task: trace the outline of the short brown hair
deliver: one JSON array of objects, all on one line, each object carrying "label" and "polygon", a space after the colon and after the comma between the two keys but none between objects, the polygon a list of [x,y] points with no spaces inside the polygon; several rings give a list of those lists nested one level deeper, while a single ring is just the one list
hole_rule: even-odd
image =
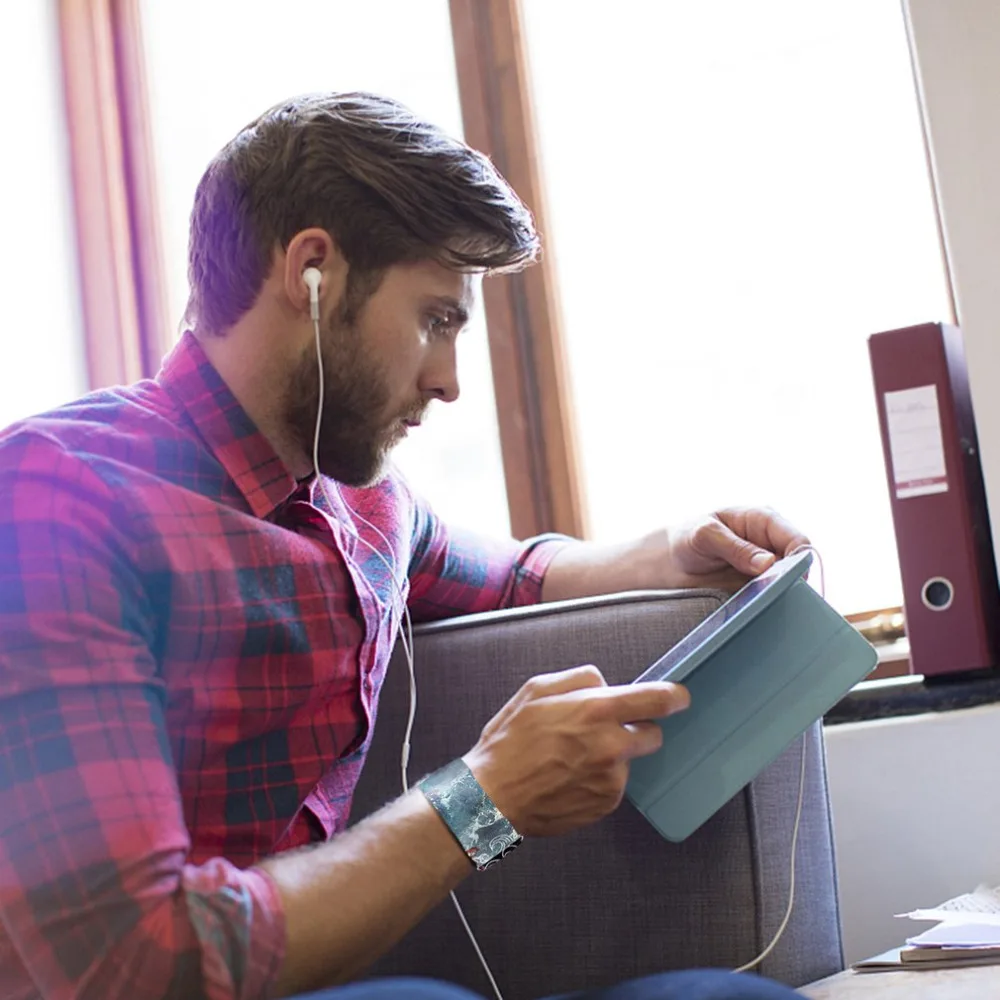
[{"label": "short brown hair", "polygon": [[496,272],[515,270],[534,260],[539,243],[530,212],[485,156],[415,115],[397,101],[366,93],[331,93],[295,98],[275,106],[240,131],[214,158],[198,185],[191,220],[189,250],[190,298],[184,320],[207,333],[220,333],[232,325],[252,306],[271,267],[275,247],[285,248],[296,233],[315,225],[328,231],[349,265],[349,277],[372,290],[386,267],[430,258],[457,270]]}]

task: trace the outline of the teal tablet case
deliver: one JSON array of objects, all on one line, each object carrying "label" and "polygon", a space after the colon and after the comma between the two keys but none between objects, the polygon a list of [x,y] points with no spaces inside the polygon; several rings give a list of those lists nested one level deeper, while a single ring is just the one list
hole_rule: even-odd
[{"label": "teal tablet case", "polygon": [[[627,797],[668,841],[685,840],[873,669],[878,659],[873,647],[801,578],[812,558],[806,553],[775,565],[768,573],[769,580],[752,581],[678,645],[690,650],[665,672],[654,666],[637,680],[668,679],[685,683],[692,699],[688,710],[660,721],[664,746],[655,754],[632,761]],[[759,591],[747,600],[754,587]]]}]

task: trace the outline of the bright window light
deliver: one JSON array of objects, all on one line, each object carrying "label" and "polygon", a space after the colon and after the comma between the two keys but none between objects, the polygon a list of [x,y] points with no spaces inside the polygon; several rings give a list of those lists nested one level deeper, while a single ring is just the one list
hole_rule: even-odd
[{"label": "bright window light", "polygon": [[865,338],[876,331],[949,318],[949,302],[899,0],[782,0],[598,4],[561,0],[526,0],[524,7],[553,253],[560,287],[592,527],[598,539],[625,537],[730,504],[771,504],[808,531],[825,559],[828,598],[843,614],[900,604],[902,595]]}]

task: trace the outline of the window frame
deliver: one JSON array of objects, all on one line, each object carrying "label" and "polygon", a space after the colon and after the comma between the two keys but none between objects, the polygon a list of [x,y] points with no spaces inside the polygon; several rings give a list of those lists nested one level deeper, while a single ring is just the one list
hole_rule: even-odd
[{"label": "window frame", "polygon": [[166,328],[165,285],[153,174],[152,144],[148,123],[145,72],[138,7],[135,0],[56,0],[65,109],[69,139],[73,207],[89,388],[126,383],[154,374],[169,344]]},{"label": "window frame", "polygon": [[[532,210],[547,245],[539,263],[518,274],[489,277],[483,286],[501,449],[512,533],[521,538],[551,530],[586,538],[588,526],[570,381],[538,152],[520,0],[448,0],[466,141],[489,155]],[[166,281],[155,192],[155,159],[149,126],[146,74],[138,0],[54,0],[58,10],[71,153],[77,241],[91,387],[153,375],[170,344],[166,315]],[[960,319],[975,320],[966,332],[973,362],[985,357],[985,330],[1000,324],[1000,307],[985,321],[986,307],[974,298],[976,275],[963,279],[970,270],[974,201],[959,189],[970,177],[971,126],[964,136],[965,148],[955,151],[956,132],[946,121],[955,101],[944,76],[966,61],[959,31],[944,39],[934,0],[900,0],[910,45],[949,292]],[[990,400],[989,377],[979,370],[971,381],[977,411],[998,407],[995,435],[983,427],[984,472],[992,489],[994,523],[1000,524],[1000,394]],[[957,0],[967,20],[1000,18],[989,9],[990,0]],[[995,353],[989,372],[1000,381],[1000,356]],[[1000,205],[1000,183],[994,182],[987,194]],[[1000,111],[992,112],[1000,136]],[[859,623],[871,614],[848,615]]]},{"label": "window frame", "polygon": [[511,526],[514,537],[523,538],[551,530],[582,538],[588,534],[571,391],[544,200],[519,0],[449,0],[465,136],[469,144],[487,154],[533,212],[538,230],[546,235],[546,248],[537,264],[519,273],[489,277],[484,281],[483,292]]}]

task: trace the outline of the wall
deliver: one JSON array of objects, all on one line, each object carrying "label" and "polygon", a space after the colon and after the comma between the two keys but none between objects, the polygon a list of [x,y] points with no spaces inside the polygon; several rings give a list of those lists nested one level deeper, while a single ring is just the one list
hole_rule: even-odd
[{"label": "wall", "polygon": [[1000,755],[1000,704],[966,710],[828,727],[826,735],[831,799],[834,819],[846,961],[851,962],[900,944],[907,934],[930,925],[894,919],[892,914],[923,906],[931,906],[980,884],[1000,885],[1000,783],[996,777],[996,762]]},{"label": "wall", "polygon": [[[846,958],[850,962],[899,944],[915,923],[893,919],[892,913],[934,904],[983,882],[1000,885],[1000,781],[996,781],[995,762],[1000,754],[1000,705],[966,711],[832,727],[826,733],[840,879]],[[1000,60],[1000,3],[993,0],[905,0],[946,254],[965,342],[992,523],[1000,526],[1000,300]]]},{"label": "wall", "polygon": [[996,0],[905,0],[936,190],[959,322],[963,330],[992,524],[1000,525],[1000,369],[1000,158],[1000,5]]}]

